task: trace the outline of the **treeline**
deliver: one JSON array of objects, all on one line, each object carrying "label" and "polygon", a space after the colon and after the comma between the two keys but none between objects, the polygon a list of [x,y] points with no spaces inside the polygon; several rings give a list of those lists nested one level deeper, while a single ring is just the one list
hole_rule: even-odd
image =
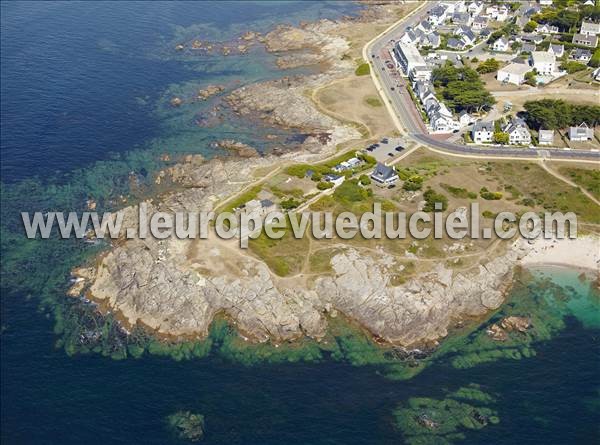
[{"label": "treeline", "polygon": [[443,66],[433,70],[432,77],[434,85],[441,94],[447,106],[456,112],[460,112],[464,110],[468,112],[477,111],[490,108],[495,103],[495,99],[485,88],[477,71],[468,67],[460,68],[456,68],[449,60]]},{"label": "treeline", "polygon": [[584,19],[595,21],[600,20],[600,6],[583,5],[576,9],[569,7],[567,1],[556,0],[553,4],[553,8],[545,8],[539,13],[532,16],[532,20],[538,23],[554,25],[558,27],[561,32],[577,32],[579,26]]},{"label": "treeline", "polygon": [[579,125],[584,122],[591,127],[600,124],[600,106],[596,105],[587,105],[571,104],[562,100],[546,99],[525,102],[524,107],[526,112],[525,119],[530,127],[537,130],[541,129],[559,129]]}]

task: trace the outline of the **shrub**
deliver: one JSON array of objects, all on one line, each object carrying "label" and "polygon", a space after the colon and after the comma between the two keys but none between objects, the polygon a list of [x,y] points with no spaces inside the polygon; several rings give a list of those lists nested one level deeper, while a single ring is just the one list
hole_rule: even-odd
[{"label": "shrub", "polygon": [[317,188],[320,190],[325,190],[329,189],[333,187],[333,183],[329,182],[322,181],[317,184]]},{"label": "shrub", "polygon": [[423,179],[421,176],[417,175],[413,175],[406,179],[403,185],[403,189],[407,191],[416,191],[421,189],[423,184]]},{"label": "shrub", "polygon": [[[428,189],[423,195],[425,199],[426,203],[423,209],[424,212],[441,211],[446,210],[448,206],[448,200],[446,196],[440,193],[435,192],[433,189]],[[435,206],[436,202],[441,204],[441,209],[436,209]]]},{"label": "shrub", "polygon": [[498,200],[502,199],[502,195],[503,196],[501,192],[493,192],[489,191],[486,187],[482,187],[480,191],[480,195],[483,199],[488,200]]},{"label": "shrub", "polygon": [[584,64],[578,62],[572,61],[571,61],[560,64],[560,68],[564,70],[569,74],[570,74],[584,70],[587,68]]},{"label": "shrub", "polygon": [[503,132],[495,132],[494,135],[494,142],[498,144],[508,144],[509,140],[509,136],[507,133]]},{"label": "shrub", "polygon": [[369,64],[365,62],[366,63],[362,63],[356,68],[355,73],[356,76],[362,76],[370,74],[370,66]]},{"label": "shrub", "polygon": [[363,186],[366,186],[371,184],[371,180],[369,176],[362,174],[359,178],[359,184]]}]

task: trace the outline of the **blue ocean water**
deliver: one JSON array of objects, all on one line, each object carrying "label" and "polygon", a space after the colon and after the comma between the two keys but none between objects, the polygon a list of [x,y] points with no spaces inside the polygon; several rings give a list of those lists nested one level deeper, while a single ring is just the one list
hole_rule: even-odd
[{"label": "blue ocean water", "polygon": [[[37,298],[4,288],[1,302],[0,367],[1,408],[0,438],[6,444],[89,444],[182,444],[166,428],[165,417],[181,408],[206,415],[206,444],[376,444],[403,443],[402,435],[392,426],[392,409],[410,397],[436,397],[474,381],[498,396],[499,425],[468,433],[464,443],[525,444],[593,443],[599,438],[600,332],[588,306],[577,299],[572,310],[585,316],[569,319],[566,328],[553,340],[537,346],[537,357],[519,361],[501,361],[458,371],[445,364],[435,365],[408,382],[393,382],[380,376],[377,369],[327,361],[315,364],[263,365],[246,367],[214,357],[180,362],[154,356],[117,361],[94,354],[69,357],[54,345],[53,319],[38,311]],[[243,123],[227,123],[216,128],[197,129],[186,114],[163,107],[166,98],[212,82],[241,83],[279,76],[270,56],[259,51],[249,57],[189,59],[173,55],[172,46],[181,39],[197,36],[226,41],[249,29],[265,31],[277,23],[335,17],[356,11],[359,6],[343,2],[299,2],[2,2],[1,7],[1,180],[10,184],[34,176],[57,178],[129,150],[142,150],[155,141],[177,151],[208,150],[208,142],[228,130],[242,137],[249,137]],[[549,269],[542,272],[583,295],[586,288],[575,271]]]}]

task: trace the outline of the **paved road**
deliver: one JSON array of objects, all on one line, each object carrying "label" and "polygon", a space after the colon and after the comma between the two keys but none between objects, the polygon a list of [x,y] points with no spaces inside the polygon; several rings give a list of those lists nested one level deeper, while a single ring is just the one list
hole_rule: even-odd
[{"label": "paved road", "polygon": [[408,26],[414,26],[422,20],[426,19],[429,10],[440,2],[430,2],[423,8],[397,25],[388,32],[382,34],[366,49],[366,53],[373,65],[373,70],[376,74],[383,89],[381,93],[387,98],[395,114],[406,131],[408,137],[419,143],[444,152],[471,156],[517,158],[552,158],[563,159],[600,160],[600,152],[577,150],[547,149],[541,150],[531,148],[527,149],[519,148],[479,146],[466,145],[445,141],[428,134],[422,119],[421,114],[412,100],[406,88],[406,81],[395,69],[389,69],[386,65],[386,61],[391,59],[389,52],[393,47],[393,42],[398,39]]}]

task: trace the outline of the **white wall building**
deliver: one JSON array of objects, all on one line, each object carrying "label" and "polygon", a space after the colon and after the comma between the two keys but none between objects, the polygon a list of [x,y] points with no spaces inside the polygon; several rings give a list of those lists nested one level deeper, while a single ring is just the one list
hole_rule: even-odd
[{"label": "white wall building", "polygon": [[427,65],[424,59],[421,55],[416,46],[399,42],[395,48],[395,52],[398,65],[402,68],[405,73],[413,82],[419,80],[429,80],[431,77],[431,70]]},{"label": "white wall building", "polygon": [[529,130],[525,121],[519,118],[514,118],[509,124],[504,127],[504,132],[508,133],[509,137],[509,144],[514,145],[531,145],[531,136]]},{"label": "white wall building", "polygon": [[474,124],[472,131],[472,138],[475,143],[490,143],[493,141],[494,129],[494,122],[489,122],[479,121]]},{"label": "white wall building", "polygon": [[517,85],[521,85],[525,80],[525,74],[533,69],[529,65],[520,63],[512,63],[498,70],[497,75],[497,80],[501,82],[511,83]]},{"label": "white wall building", "polygon": [[531,66],[537,70],[537,72],[543,75],[552,75],[556,70],[556,59],[553,53],[548,52],[544,51],[532,51],[530,58],[530,62]]},{"label": "white wall building", "polygon": [[492,44],[492,47],[493,51],[502,52],[507,52],[509,48],[509,44],[508,40],[503,37],[502,37],[498,39]]}]

